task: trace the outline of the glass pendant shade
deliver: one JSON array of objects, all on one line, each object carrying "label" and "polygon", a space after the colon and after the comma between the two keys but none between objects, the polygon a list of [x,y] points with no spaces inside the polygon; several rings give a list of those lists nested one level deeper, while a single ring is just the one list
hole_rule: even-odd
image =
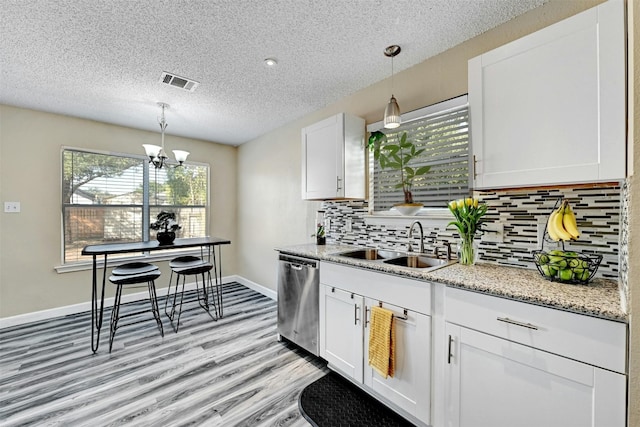
[{"label": "glass pendant shade", "polygon": [[187,158],[190,153],[186,151],[180,150],[173,150],[173,153],[176,161],[180,164],[182,164]]},{"label": "glass pendant shade", "polygon": [[143,144],[143,146],[145,150],[147,156],[152,159],[155,158],[159,154],[162,149],[160,146],[151,144]]},{"label": "glass pendant shade", "polygon": [[401,123],[401,119],[400,110],[397,102],[393,94],[390,100],[385,109],[384,118],[384,128],[393,129],[399,127]]}]

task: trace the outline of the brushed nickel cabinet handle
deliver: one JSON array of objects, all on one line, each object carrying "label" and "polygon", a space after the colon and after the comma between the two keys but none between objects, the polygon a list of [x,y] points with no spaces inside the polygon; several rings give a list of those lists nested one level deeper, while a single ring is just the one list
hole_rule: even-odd
[{"label": "brushed nickel cabinet handle", "polygon": [[538,327],[532,324],[528,323],[526,323],[514,320],[507,317],[497,317],[497,320],[506,323],[526,328],[534,330],[538,330]]},{"label": "brushed nickel cabinet handle", "polygon": [[354,325],[357,325],[359,320],[360,320],[358,317],[358,312],[360,308],[357,304],[354,304]]},{"label": "brushed nickel cabinet handle", "polygon": [[448,354],[447,363],[450,364],[451,364],[452,352],[452,345],[453,339],[452,335],[449,335],[448,346]]}]

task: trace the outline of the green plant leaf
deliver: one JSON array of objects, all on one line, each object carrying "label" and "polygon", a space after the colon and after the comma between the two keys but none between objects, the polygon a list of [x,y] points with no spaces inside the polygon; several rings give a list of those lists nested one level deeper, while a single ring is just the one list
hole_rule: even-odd
[{"label": "green plant leaf", "polygon": [[414,146],[413,145],[411,142],[401,142],[400,145],[401,148],[405,149],[409,149]]},{"label": "green plant leaf", "polygon": [[431,168],[431,166],[422,166],[416,170],[415,175],[423,175],[429,172]]},{"label": "green plant leaf", "polygon": [[402,164],[398,162],[391,162],[387,163],[387,166],[394,169],[400,170],[402,168]]},{"label": "green plant leaf", "polygon": [[391,144],[387,145],[386,145],[383,147],[382,148],[388,152],[391,155],[395,154],[401,150],[399,149],[401,149],[399,145]]},{"label": "green plant leaf", "polygon": [[368,140],[368,145],[370,149],[379,149],[379,147],[380,143],[387,140],[387,138],[385,134],[379,131],[372,132]]}]

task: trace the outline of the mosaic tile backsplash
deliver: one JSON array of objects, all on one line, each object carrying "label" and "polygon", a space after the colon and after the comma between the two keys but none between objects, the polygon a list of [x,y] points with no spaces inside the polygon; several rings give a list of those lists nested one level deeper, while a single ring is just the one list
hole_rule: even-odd
[{"label": "mosaic tile backsplash", "polygon": [[[485,191],[475,192],[473,196],[488,204],[487,223],[502,223],[504,228],[503,243],[496,243],[480,240],[480,262],[536,269],[530,251],[541,248],[538,241],[548,217],[560,198],[568,199],[574,209],[581,235],[577,242],[565,242],[565,250],[600,254],[604,256],[596,276],[617,279],[619,272],[620,235],[622,187],[618,186],[585,186],[515,190]],[[368,204],[361,201],[327,201],[322,204],[326,216],[330,221],[327,236],[328,243],[350,244],[388,249],[406,250],[408,242],[417,250],[419,243],[415,233],[411,243],[407,237],[409,226],[370,225],[364,220],[368,213]],[[434,247],[444,248],[443,242],[451,242],[454,254],[458,236],[454,228],[440,225],[425,228],[425,247],[432,252]],[[558,247],[558,243],[544,240],[544,249],[554,249]],[[351,223],[351,231],[346,231],[349,219]]]}]

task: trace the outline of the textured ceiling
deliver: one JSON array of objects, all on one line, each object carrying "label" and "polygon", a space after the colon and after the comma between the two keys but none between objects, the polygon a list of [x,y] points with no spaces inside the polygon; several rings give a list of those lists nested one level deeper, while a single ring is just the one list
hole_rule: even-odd
[{"label": "textured ceiling", "polygon": [[[391,69],[390,60],[383,55],[384,47],[393,44],[400,44],[403,52],[394,59],[395,72],[405,69],[540,5],[547,0],[158,0],[2,0],[0,19],[0,103],[101,121],[136,128],[157,131],[158,101],[169,103],[167,133],[235,145],[248,141],[388,77]],[[200,86],[192,93],[162,84],[158,81],[163,70],[198,81]],[[278,66],[268,69],[262,62],[267,57],[277,58]]]}]

